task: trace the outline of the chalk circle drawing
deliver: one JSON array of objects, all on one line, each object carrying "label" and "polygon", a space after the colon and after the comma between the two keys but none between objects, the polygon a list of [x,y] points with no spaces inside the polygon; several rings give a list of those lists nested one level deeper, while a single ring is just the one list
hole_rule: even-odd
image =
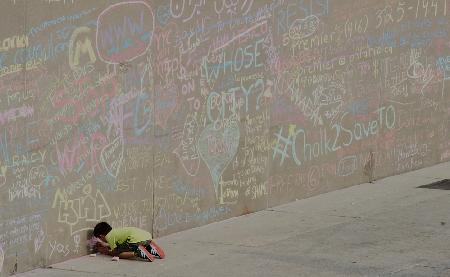
[{"label": "chalk circle drawing", "polygon": [[216,13],[220,15],[225,7],[227,14],[232,15],[236,15],[237,13],[237,9],[238,1],[231,1],[223,0],[219,0],[219,2],[223,2],[221,4],[221,8],[219,9],[217,9],[217,1],[214,2],[214,6]]},{"label": "chalk circle drawing", "polygon": [[357,157],[353,155],[354,156],[349,156],[344,158],[339,161],[336,171],[336,175],[339,176],[344,177],[352,175],[356,170],[357,168]]},{"label": "chalk circle drawing", "polygon": [[[216,0],[214,3],[214,7],[215,11],[219,16],[220,17],[223,13],[224,10],[226,10],[226,14],[231,15],[237,15],[235,14],[245,15],[249,12],[253,4],[254,0],[245,0],[241,1],[233,0]],[[240,3],[240,9],[239,12],[237,8]],[[218,3],[222,3],[220,4],[218,6]]]},{"label": "chalk circle drawing", "polygon": [[307,186],[308,192],[313,192],[319,189],[321,183],[320,170],[318,166],[313,166],[309,168],[308,173],[308,179]]},{"label": "chalk circle drawing", "polygon": [[158,22],[161,26],[165,26],[171,18],[171,16],[170,5],[162,5],[157,8],[157,13],[156,17],[158,21]]},{"label": "chalk circle drawing", "polygon": [[421,78],[424,74],[425,73],[425,69],[422,63],[418,61],[415,60],[408,68],[407,72],[407,76],[412,79],[417,79]]},{"label": "chalk circle drawing", "polygon": [[47,167],[41,164],[41,165],[34,167],[32,167],[29,171],[28,176],[27,180],[28,179],[29,184],[34,185],[38,185],[43,184],[44,179],[48,176],[49,176]]},{"label": "chalk circle drawing", "polygon": [[153,35],[155,20],[151,6],[145,2],[141,1],[130,1],[115,4],[110,6],[100,13],[97,20],[96,39],[96,45],[98,56],[103,62],[111,64],[117,64],[121,62],[129,62],[147,52],[150,47]]},{"label": "chalk circle drawing", "polygon": [[210,172],[212,179],[216,195],[216,199],[219,199],[219,183],[223,173],[236,154],[238,149],[240,136],[240,131],[236,122],[228,124],[220,128],[214,128],[215,124],[212,123],[205,128],[200,135],[197,146],[200,156],[207,166]]},{"label": "chalk circle drawing", "polygon": [[298,40],[306,38],[314,34],[317,30],[319,26],[320,21],[318,17],[315,15],[310,15],[303,19],[296,19],[291,25],[289,29],[289,37],[292,39]]},{"label": "chalk circle drawing", "polygon": [[173,153],[177,155],[177,156],[181,162],[183,167],[189,176],[196,176],[199,170],[200,160],[197,147],[197,139],[198,125],[197,121],[195,117],[189,114],[185,120],[181,143],[174,149]]},{"label": "chalk circle drawing", "polygon": [[185,6],[185,0],[170,0],[170,2],[169,9],[172,17],[175,18],[179,18],[183,13]]},{"label": "chalk circle drawing", "polygon": [[100,156],[101,163],[111,177],[117,178],[123,159],[124,150],[124,146],[123,141],[121,137],[116,137],[113,141],[105,146],[102,150]]},{"label": "chalk circle drawing", "polygon": [[2,245],[0,245],[0,274],[3,270],[3,267],[5,255]]},{"label": "chalk circle drawing", "polygon": [[407,71],[407,76],[415,81],[419,85],[421,94],[424,95],[424,90],[427,85],[431,82],[434,77],[433,71],[430,63],[426,66],[419,61],[421,55],[420,51],[415,49],[411,49],[410,60],[410,65]]},{"label": "chalk circle drawing", "polygon": [[423,64],[419,61],[419,59],[421,55],[420,51],[415,49],[411,49],[410,52],[410,65],[408,68],[407,72],[407,76],[412,79],[416,79],[420,78],[423,74],[424,72],[424,68]]}]

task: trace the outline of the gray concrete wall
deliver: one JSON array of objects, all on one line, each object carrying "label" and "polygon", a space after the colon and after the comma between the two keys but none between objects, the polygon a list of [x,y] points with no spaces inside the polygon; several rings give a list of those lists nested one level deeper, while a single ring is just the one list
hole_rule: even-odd
[{"label": "gray concrete wall", "polygon": [[449,82],[450,74],[449,3],[445,0],[305,0],[299,1],[231,0],[104,1],[76,0],[2,0],[0,4],[1,22],[0,35],[0,277],[86,254],[87,230],[100,221],[109,221],[114,227],[135,226],[151,231],[156,237],[321,193],[446,161],[450,159],[450,135]]}]

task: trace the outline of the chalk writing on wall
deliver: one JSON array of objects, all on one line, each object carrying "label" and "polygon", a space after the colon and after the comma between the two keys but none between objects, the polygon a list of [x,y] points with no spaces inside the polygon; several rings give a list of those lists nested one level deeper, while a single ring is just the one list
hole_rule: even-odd
[{"label": "chalk writing on wall", "polygon": [[[85,254],[85,234],[100,220],[110,222],[114,227],[135,226],[152,231],[156,237],[353,184],[360,183],[450,160],[450,32],[448,0],[405,1],[401,0],[230,0],[110,1],[52,0],[40,1],[13,0],[1,2],[0,12],[5,23],[0,30],[0,277],[39,265],[48,264]],[[20,249],[32,249],[34,256]]]}]

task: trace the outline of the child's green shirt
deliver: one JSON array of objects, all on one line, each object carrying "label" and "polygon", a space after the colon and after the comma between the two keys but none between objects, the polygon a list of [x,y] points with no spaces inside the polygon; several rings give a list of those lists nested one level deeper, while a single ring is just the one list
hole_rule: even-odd
[{"label": "child's green shirt", "polygon": [[123,228],[117,228],[113,229],[106,235],[106,239],[111,249],[115,249],[117,246],[126,242],[131,243],[136,243],[144,241],[151,240],[153,236],[148,232],[144,230],[134,227],[125,227]]}]

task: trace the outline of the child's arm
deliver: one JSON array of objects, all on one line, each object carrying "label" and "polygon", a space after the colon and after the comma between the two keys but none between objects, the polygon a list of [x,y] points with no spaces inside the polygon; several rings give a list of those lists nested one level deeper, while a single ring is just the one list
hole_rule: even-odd
[{"label": "child's arm", "polygon": [[135,256],[134,252],[123,252],[119,253],[116,248],[116,250],[111,250],[109,246],[106,246],[99,244],[97,247],[100,253],[111,256],[117,256],[121,259],[134,259],[135,257]]},{"label": "child's arm", "polygon": [[106,255],[112,256],[116,256],[114,252],[117,252],[110,249],[110,247],[99,243],[98,243],[97,246],[98,251],[103,254]]}]

